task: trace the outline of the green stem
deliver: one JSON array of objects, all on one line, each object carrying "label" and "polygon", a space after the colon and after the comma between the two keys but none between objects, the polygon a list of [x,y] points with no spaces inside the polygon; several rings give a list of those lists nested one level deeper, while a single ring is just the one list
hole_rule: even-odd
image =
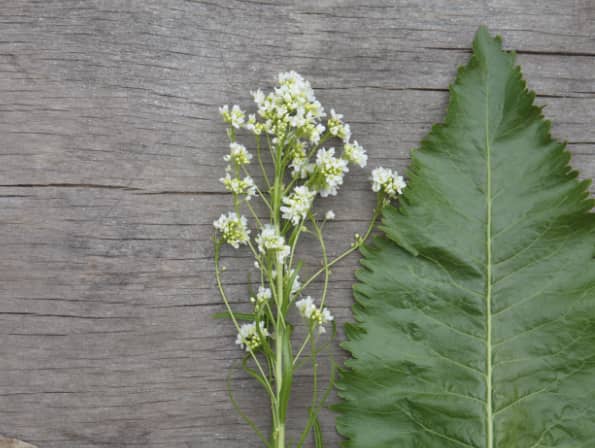
[{"label": "green stem", "polygon": [[288,265],[288,271],[291,272],[294,258],[295,251],[298,240],[303,228],[303,220],[298,223],[298,224],[294,229],[291,236],[290,241],[291,246]]},{"label": "green stem", "polygon": [[284,315],[284,310],[285,304],[283,286],[283,264],[277,259],[276,268],[277,274],[276,279],[277,301],[277,320],[275,328],[275,378],[277,405],[276,413],[277,417],[276,427],[274,429],[275,448],[285,448],[285,424],[287,404],[287,400],[284,388],[289,386],[284,383],[285,374],[284,361],[287,355],[286,350],[287,330]]},{"label": "green stem", "polygon": [[249,418],[247,414],[244,413],[239,404],[235,399],[232,389],[231,385],[232,381],[233,367],[229,372],[227,379],[227,392],[233,407],[240,416],[253,430],[264,444],[266,448],[271,448],[270,444],[265,438],[262,432],[252,419]]},{"label": "green stem", "polygon": [[[318,363],[316,347],[316,336],[313,336],[311,343],[311,357],[313,374],[312,378],[313,384],[313,388],[311,405],[309,409],[309,417],[305,428],[300,437],[297,447],[302,448],[306,438],[310,432],[315,419],[317,418],[318,398]],[[315,330],[314,326],[310,325],[309,334],[312,334]]]},{"label": "green stem", "polygon": [[262,173],[266,186],[270,189],[271,184],[269,179],[262,159],[261,148],[261,141],[260,136],[256,136],[256,140],[257,156],[258,163]]},{"label": "green stem", "polygon": [[322,256],[323,266],[324,278],[323,291],[322,291],[320,307],[322,309],[324,306],[328,289],[329,278],[330,274],[328,259],[326,248],[323,237],[321,228],[318,225],[314,217],[310,216],[312,224],[320,243]]},{"label": "green stem", "polygon": [[[255,188],[258,195],[262,200],[269,210],[271,210],[271,206],[269,202],[266,198],[266,197],[259,187],[255,184]],[[250,176],[249,172],[245,166],[242,166],[242,170],[243,172],[246,176]]]},{"label": "green stem", "polygon": [[[275,291],[277,308],[276,313],[275,338],[275,373],[276,413],[277,419],[274,423],[273,434],[274,448],[285,448],[285,429],[286,413],[288,402],[288,394],[285,389],[291,385],[283,383],[286,375],[285,366],[285,360],[289,354],[287,344],[287,331],[285,319],[284,269],[283,262],[277,258],[275,263],[276,277]],[[284,168],[282,160],[283,146],[279,143],[275,152],[275,175],[272,196],[272,221],[280,232],[280,210],[283,192],[283,178]]]},{"label": "green stem", "polygon": [[[221,274],[219,264],[219,257],[220,245],[217,241],[215,244],[215,276],[219,292],[236,329],[236,331],[240,332],[240,326],[237,321],[229,303],[229,301],[223,287],[221,279]],[[249,348],[249,352],[255,363],[262,377],[263,385],[273,401],[276,401],[276,397],[264,371],[258,359],[253,351]]]},{"label": "green stem", "polygon": [[369,237],[373,230],[377,220],[381,213],[382,209],[382,195],[378,193],[377,206],[374,211],[371,221],[365,234],[356,241],[351,247],[319,269],[306,281],[302,285],[296,293],[297,296],[314,281],[317,277],[362,246]]},{"label": "green stem", "polygon": [[307,344],[310,340],[311,336],[311,332],[309,332],[307,336],[304,340],[293,361],[293,366],[295,367],[303,351],[307,345]]},{"label": "green stem", "polygon": [[259,227],[263,227],[262,223],[258,216],[251,205],[249,201],[245,201],[245,203],[251,214]]}]

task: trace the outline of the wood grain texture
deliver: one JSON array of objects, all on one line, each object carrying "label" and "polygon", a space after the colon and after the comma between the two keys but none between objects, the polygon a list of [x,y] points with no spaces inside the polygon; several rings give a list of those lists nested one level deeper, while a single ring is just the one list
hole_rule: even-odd
[{"label": "wood grain texture", "polygon": [[[229,323],[213,321],[208,315],[222,310],[213,279],[211,236],[213,221],[230,203],[220,184],[226,140],[216,107],[227,102],[249,106],[249,89],[270,87],[276,72],[294,68],[311,80],[322,103],[345,114],[355,136],[370,152],[370,164],[405,168],[408,152],[444,113],[448,86],[458,66],[468,58],[473,34],[480,23],[503,35],[506,47],[518,49],[520,63],[559,139],[566,140],[583,177],[595,176],[595,8],[592,0],[408,0],[276,2],[272,1],[93,0],[3,0],[0,15],[0,433],[47,448],[146,447],[256,447],[261,445],[235,414],[226,396],[225,375],[242,355],[233,344],[234,333]],[[337,198],[324,202],[338,213],[329,244],[331,253],[339,253],[354,232],[362,230],[373,206],[364,171],[355,171]],[[340,325],[350,319],[351,286],[358,257],[351,257],[334,270],[329,301]],[[263,426],[268,420],[267,403],[254,382],[239,373],[234,380],[238,399]],[[245,303],[247,255],[226,252],[226,282],[235,301]],[[307,404],[306,394],[295,394],[291,427],[301,428]],[[332,415],[324,414],[323,427],[329,446],[338,446]],[[316,244],[308,241],[302,255],[314,267],[319,258]],[[309,382],[306,373],[297,380],[296,390]]]}]

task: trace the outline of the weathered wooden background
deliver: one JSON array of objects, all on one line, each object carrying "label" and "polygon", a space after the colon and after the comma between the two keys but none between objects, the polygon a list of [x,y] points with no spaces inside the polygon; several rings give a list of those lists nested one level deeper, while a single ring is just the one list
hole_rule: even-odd
[{"label": "weathered wooden background", "polygon": [[[222,173],[226,139],[216,106],[236,102],[249,107],[249,89],[270,87],[276,72],[294,68],[311,80],[323,104],[345,114],[356,137],[370,152],[370,166],[406,167],[408,152],[444,113],[448,86],[458,66],[468,58],[470,43],[479,23],[504,36],[505,47],[518,49],[519,60],[558,138],[568,141],[574,164],[586,178],[595,175],[595,3],[591,0],[482,0],[317,1],[47,0],[1,0],[0,13],[0,433],[47,448],[146,447],[258,447],[257,439],[235,414],[226,396],[225,374],[240,357],[230,323],[211,320],[209,315],[222,309],[214,284],[211,243],[212,221],[231,203],[218,181]],[[373,197],[367,186],[367,171],[355,170],[337,198],[326,202],[337,211],[338,220],[330,226],[330,249],[337,254],[370,215]],[[335,268],[330,302],[340,324],[350,319],[352,273],[358,263],[356,255]],[[237,374],[237,398],[263,426],[268,420],[267,403],[252,380]],[[245,302],[247,257],[227,258],[226,281],[235,300]],[[301,425],[308,397],[296,394],[292,426]],[[338,446],[331,414],[322,419],[329,446]],[[314,265],[318,258],[316,244],[310,243],[303,256]]]}]

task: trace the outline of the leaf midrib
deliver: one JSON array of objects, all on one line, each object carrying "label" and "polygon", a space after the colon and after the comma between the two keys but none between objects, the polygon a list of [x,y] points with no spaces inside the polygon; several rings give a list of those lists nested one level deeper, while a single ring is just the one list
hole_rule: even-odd
[{"label": "leaf midrib", "polygon": [[486,162],[486,272],[485,276],[486,280],[485,290],[486,324],[486,370],[485,374],[486,388],[485,408],[487,429],[486,432],[486,448],[493,448],[493,417],[492,394],[492,326],[491,306],[492,284],[492,199],[491,158],[491,152],[489,120],[489,86],[487,68],[485,73],[486,87],[485,128]]}]

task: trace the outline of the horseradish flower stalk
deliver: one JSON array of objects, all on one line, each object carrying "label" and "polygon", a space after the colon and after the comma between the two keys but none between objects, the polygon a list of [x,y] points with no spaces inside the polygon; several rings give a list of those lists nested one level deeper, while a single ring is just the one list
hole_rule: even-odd
[{"label": "horseradish flower stalk", "polygon": [[[352,167],[364,168],[369,160],[365,150],[357,141],[351,141],[351,128],[332,108],[328,116],[312,90],[310,83],[293,71],[278,75],[278,84],[268,95],[259,89],[252,93],[256,108],[256,113],[248,114],[237,105],[220,107],[220,114],[228,126],[229,152],[222,157],[228,164],[220,181],[231,195],[233,210],[222,214],[215,222],[215,270],[218,287],[227,310],[222,316],[231,319],[237,332],[236,344],[246,352],[243,368],[264,387],[271,406],[272,432],[266,437],[245,413],[239,412],[268,448],[286,448],[286,419],[294,372],[305,363],[312,366],[313,394],[307,422],[295,447],[301,448],[317,421],[318,415],[329,393],[321,393],[318,378],[319,339],[335,321],[326,302],[330,269],[334,264],[360,247],[368,237],[383,205],[400,194],[405,186],[403,179],[395,172],[380,167],[372,172],[373,190],[377,192],[377,202],[369,227],[363,236],[357,235],[349,248],[333,260],[329,260],[322,231],[336,215],[332,210],[318,212],[314,207],[316,199],[337,195]],[[226,244],[237,250],[243,245],[250,251],[259,274],[239,311],[232,308],[222,283],[221,250]],[[308,268],[296,257],[296,247],[300,237],[316,237],[321,247],[321,265]],[[318,297],[301,296],[311,283],[322,276],[322,291]],[[253,152],[237,141],[238,133],[252,135],[254,142]],[[293,331],[295,318],[302,322],[303,331]],[[234,297],[234,302],[242,302],[242,297]],[[334,146],[324,147],[331,140]]]}]

